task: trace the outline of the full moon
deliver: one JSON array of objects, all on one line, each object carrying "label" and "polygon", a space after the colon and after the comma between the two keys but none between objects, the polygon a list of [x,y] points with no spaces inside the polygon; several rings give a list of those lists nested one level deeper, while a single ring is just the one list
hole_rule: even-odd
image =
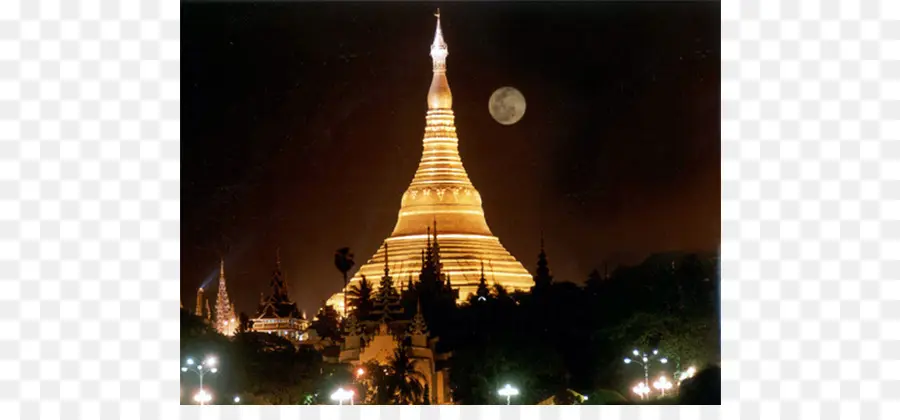
[{"label": "full moon", "polygon": [[503,87],[496,90],[491,96],[489,102],[489,111],[492,117],[499,123],[505,125],[512,125],[519,121],[524,115],[526,108],[526,104],[524,96],[516,89],[512,87]]}]

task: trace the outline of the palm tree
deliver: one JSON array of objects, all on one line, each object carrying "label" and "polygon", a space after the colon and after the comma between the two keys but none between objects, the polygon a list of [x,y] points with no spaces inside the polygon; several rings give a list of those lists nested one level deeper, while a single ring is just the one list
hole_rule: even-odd
[{"label": "palm tree", "polygon": [[396,349],[388,367],[388,371],[390,384],[393,389],[392,395],[393,395],[397,404],[420,404],[424,395],[424,384],[426,380],[425,376],[421,371],[416,370],[413,359],[409,357],[407,346],[403,345]]},{"label": "palm tree", "polygon": [[335,251],[334,260],[335,267],[343,274],[343,284],[342,293],[344,296],[344,313],[346,317],[347,302],[346,293],[346,288],[348,280],[347,275],[355,264],[353,260],[353,255],[350,251],[350,247],[345,247]]},{"label": "palm tree", "polygon": [[355,285],[346,291],[349,298],[349,307],[354,308],[354,314],[358,320],[365,320],[373,306],[372,294],[373,290],[370,281],[369,283],[364,275],[358,285]]}]

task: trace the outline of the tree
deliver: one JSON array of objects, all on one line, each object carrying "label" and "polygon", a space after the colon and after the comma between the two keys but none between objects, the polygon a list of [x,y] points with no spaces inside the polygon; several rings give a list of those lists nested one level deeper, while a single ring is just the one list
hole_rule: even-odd
[{"label": "tree", "polygon": [[710,366],[698,373],[693,377],[686,380],[680,385],[679,403],[687,405],[716,405],[721,404],[721,368],[714,366]]},{"label": "tree", "polygon": [[393,392],[391,392],[395,403],[400,404],[419,404],[422,400],[424,393],[424,384],[426,380],[425,376],[415,368],[414,360],[408,356],[408,346],[402,345],[395,350],[388,366],[388,380]]},{"label": "tree", "polygon": [[348,301],[349,308],[353,308],[351,312],[359,320],[366,320],[374,305],[373,298],[373,288],[364,275],[362,278],[358,285],[355,285],[347,291]]},{"label": "tree", "polygon": [[321,382],[322,355],[307,346],[296,351],[291,342],[281,336],[265,333],[249,332],[235,336],[234,345],[239,361],[228,370],[236,370],[243,381],[241,389],[247,396],[247,403],[254,402],[260,404],[303,404],[305,396],[315,393],[317,384]]},{"label": "tree", "polygon": [[253,321],[249,319],[248,315],[242,311],[239,316],[239,323],[237,333],[246,333],[252,331],[253,325]]},{"label": "tree", "polygon": [[310,327],[315,330],[319,337],[336,339],[340,338],[339,320],[339,316],[336,310],[331,305],[327,305],[320,309],[313,321],[311,322]]},{"label": "tree", "polygon": [[354,256],[350,251],[350,247],[344,247],[335,251],[334,260],[334,264],[338,271],[342,272],[343,278],[343,286],[342,290],[344,293],[344,308],[347,309],[346,288],[348,281],[347,274],[355,264],[354,259],[353,261]]},{"label": "tree", "polygon": [[393,389],[390,383],[387,366],[380,365],[375,361],[371,361],[364,364],[363,367],[365,373],[360,381],[366,388],[366,393],[364,398],[365,404],[382,405],[386,405],[392,402],[392,394]]}]

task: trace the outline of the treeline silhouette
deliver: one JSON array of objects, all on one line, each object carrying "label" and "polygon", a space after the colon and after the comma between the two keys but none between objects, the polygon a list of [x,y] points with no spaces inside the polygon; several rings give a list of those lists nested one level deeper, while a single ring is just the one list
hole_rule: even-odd
[{"label": "treeline silhouette", "polygon": [[[400,300],[410,316],[420,301],[430,331],[440,338],[438,351],[451,353],[448,363],[453,400],[461,404],[502,404],[496,390],[510,382],[521,391],[514,403],[536,404],[556,395],[556,403],[583,403],[566,395],[569,388],[589,397],[585,404],[620,404],[624,396],[632,400],[631,387],[643,379],[643,368],[634,364],[626,365],[622,360],[635,348],[646,350],[656,349],[668,358],[669,364],[651,364],[651,382],[663,372],[672,381],[675,372],[691,366],[704,370],[682,385],[681,395],[659,403],[718,404],[720,380],[717,367],[720,353],[719,310],[719,267],[716,255],[688,254],[659,254],[633,267],[621,267],[609,272],[594,270],[581,285],[566,281],[554,281],[546,271],[531,292],[511,292],[485,279],[477,295],[468,296],[462,305],[447,304],[447,291],[434,279],[407,284]],[[250,332],[239,333],[231,341],[211,331],[200,319],[182,311],[182,355],[216,351],[224,367],[215,379],[206,379],[222,396],[240,392],[243,401],[261,404],[306,404],[331,403],[327,399],[333,390],[353,380],[347,366],[324,363],[321,353],[306,347],[296,350],[282,337]],[[320,337],[340,338],[340,326],[333,308],[322,308],[312,326]],[[348,293],[351,307],[371,311],[375,287]],[[354,313],[362,319],[367,314]]]}]

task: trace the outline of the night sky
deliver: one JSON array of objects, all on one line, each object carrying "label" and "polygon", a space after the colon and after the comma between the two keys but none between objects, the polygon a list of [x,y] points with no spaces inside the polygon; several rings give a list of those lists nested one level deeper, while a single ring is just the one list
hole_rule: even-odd
[{"label": "night sky", "polygon": [[[432,76],[429,49],[435,30],[434,7],[440,7],[442,26],[450,54],[447,63],[462,159],[470,178],[483,197],[488,225],[509,251],[533,273],[542,229],[554,278],[581,283],[595,266],[637,263],[651,253],[673,251],[717,251],[720,238],[720,34],[718,2],[609,3],[332,3],[182,4],[182,240],[181,289],[184,306],[194,308],[196,288],[205,283],[214,294],[220,253],[225,256],[228,287],[237,310],[253,314],[261,291],[267,293],[278,247],[294,300],[311,315],[343,282],[333,263],[334,250],[349,245],[361,266],[394,228],[402,194],[411,181],[421,155],[427,92]],[[527,99],[527,112],[518,124],[503,127],[490,117],[487,104],[492,91],[503,86],[517,87]]]}]

